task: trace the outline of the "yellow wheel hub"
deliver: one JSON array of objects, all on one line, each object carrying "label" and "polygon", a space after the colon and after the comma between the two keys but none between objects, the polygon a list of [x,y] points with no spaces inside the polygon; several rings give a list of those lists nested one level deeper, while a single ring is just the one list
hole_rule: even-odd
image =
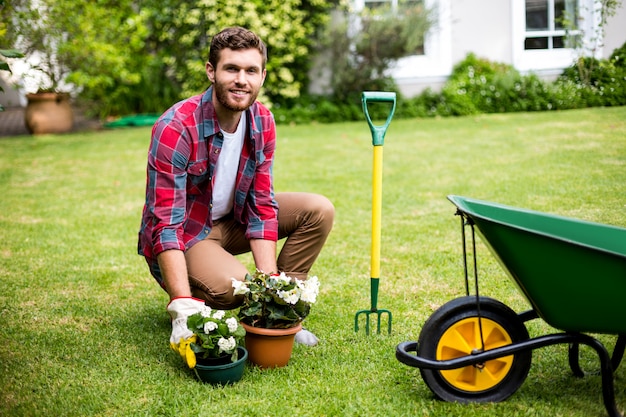
[{"label": "yellow wheel hub", "polygon": [[[509,372],[513,364],[514,356],[509,356],[488,361],[486,363],[450,370],[441,371],[441,375],[449,384],[458,389],[469,392],[480,392],[491,388],[502,382]],[[447,329],[440,338],[437,348],[437,360],[447,360],[469,355],[482,348],[478,316],[459,321]],[[485,350],[487,350],[511,344],[512,341],[507,331],[495,321],[483,317],[481,320],[484,339]]]}]

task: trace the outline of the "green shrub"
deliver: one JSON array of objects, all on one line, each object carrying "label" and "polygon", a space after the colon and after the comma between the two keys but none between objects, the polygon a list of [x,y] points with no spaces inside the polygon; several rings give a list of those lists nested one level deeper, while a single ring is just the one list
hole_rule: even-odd
[{"label": "green shrub", "polygon": [[591,57],[581,57],[570,67],[565,70],[557,82],[562,83],[570,82],[581,86],[580,93],[582,98],[587,106],[615,106],[626,105],[626,43],[612,52],[610,57],[605,60],[601,60]]},{"label": "green shrub", "polygon": [[480,113],[498,113],[507,112],[548,110],[552,107],[548,85],[534,74],[523,76],[511,66],[478,58],[474,54],[469,54],[466,59],[456,65],[450,78],[442,90],[443,100],[445,104],[442,115],[468,115]]},{"label": "green shrub", "polygon": [[[461,116],[485,113],[497,113],[529,111],[563,110],[589,107],[626,105],[626,45],[616,49],[608,60],[585,59],[584,63],[590,70],[592,85],[583,83],[577,64],[570,67],[554,82],[544,81],[535,74],[522,75],[511,66],[482,59],[470,54],[461,62],[455,66],[449,79],[439,93],[428,88],[416,97],[406,98],[398,93],[395,118],[408,118],[442,116]],[[273,108],[278,123],[336,122],[354,120],[363,120],[363,114],[359,100],[361,91],[354,90],[346,100],[308,96],[289,105],[277,106]],[[385,117],[388,109],[372,107],[371,115],[373,119]],[[378,90],[395,91],[396,87],[392,84],[386,84]]]}]

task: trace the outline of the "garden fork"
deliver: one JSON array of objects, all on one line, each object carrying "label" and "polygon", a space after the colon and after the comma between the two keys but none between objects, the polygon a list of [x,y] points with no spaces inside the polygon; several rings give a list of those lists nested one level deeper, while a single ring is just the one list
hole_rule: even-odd
[{"label": "garden fork", "polygon": [[[369,310],[358,310],[355,316],[355,331],[359,331],[359,315],[365,315],[366,334],[369,335],[370,329],[370,316],[376,316],[377,334],[381,329],[381,320],[383,315],[387,315],[388,333],[391,334],[392,315],[389,310],[377,308],[377,304],[380,273],[380,265],[382,194],[382,162],[384,138],[394,113],[396,105],[396,94],[392,92],[362,92],[362,106],[372,134],[373,151],[373,168],[372,185],[373,189],[372,200],[372,226],[370,284],[371,306]],[[375,125],[372,121],[368,109],[368,102],[376,102],[391,103],[391,109],[383,125]]]}]

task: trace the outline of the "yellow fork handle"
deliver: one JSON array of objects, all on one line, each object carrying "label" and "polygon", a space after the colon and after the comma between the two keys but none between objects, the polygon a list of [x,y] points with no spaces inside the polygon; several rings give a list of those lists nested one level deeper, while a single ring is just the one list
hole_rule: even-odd
[{"label": "yellow fork handle", "polygon": [[377,280],[380,276],[380,263],[381,241],[381,224],[382,202],[382,174],[383,168],[382,164],[383,158],[383,145],[374,146],[373,159],[372,194],[372,229],[371,252],[371,264],[370,277]]}]

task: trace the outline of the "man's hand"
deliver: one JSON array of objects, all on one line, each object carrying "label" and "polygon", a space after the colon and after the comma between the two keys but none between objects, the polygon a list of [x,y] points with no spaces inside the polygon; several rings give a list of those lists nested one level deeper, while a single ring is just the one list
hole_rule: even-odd
[{"label": "man's hand", "polygon": [[170,339],[170,347],[175,351],[179,353],[187,365],[191,368],[195,367],[196,361],[195,355],[189,345],[194,342],[196,337],[187,327],[187,317],[203,310],[205,306],[205,301],[191,297],[180,297],[171,300],[167,307],[167,310],[171,317],[172,321],[172,331]]}]

